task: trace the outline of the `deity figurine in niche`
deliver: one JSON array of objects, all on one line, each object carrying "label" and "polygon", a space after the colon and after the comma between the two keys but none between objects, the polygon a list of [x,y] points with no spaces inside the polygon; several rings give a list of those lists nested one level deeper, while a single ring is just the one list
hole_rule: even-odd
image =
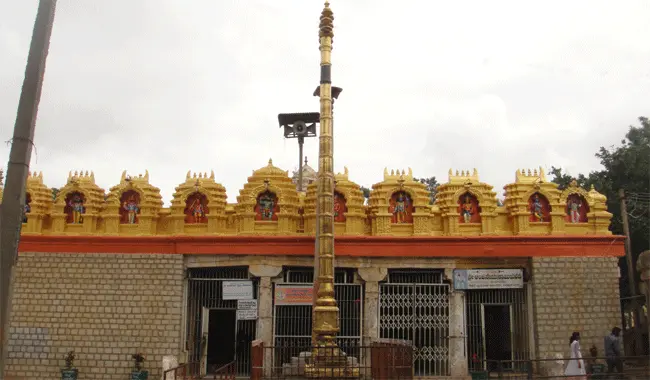
[{"label": "deity figurine in niche", "polygon": [[256,220],[265,221],[277,221],[277,213],[279,209],[277,202],[277,196],[272,192],[268,190],[258,195],[257,199],[257,203],[255,207],[256,216]]},{"label": "deity figurine in niche", "polygon": [[207,223],[207,218],[206,216],[208,212],[207,205],[207,197],[203,194],[199,192],[195,192],[189,196],[186,201],[186,205],[185,212],[186,215],[185,222],[190,224]]},{"label": "deity figurine in niche", "polygon": [[463,223],[480,223],[480,209],[477,198],[470,193],[466,193],[461,196],[459,200],[460,222]]},{"label": "deity figurine in niche", "polygon": [[67,215],[67,223],[72,224],[83,224],[83,216],[85,213],[84,198],[83,194],[78,192],[74,192],[69,194],[66,198],[66,203],[65,212]]},{"label": "deity figurine in niche", "polygon": [[588,206],[585,201],[583,197],[578,194],[570,194],[567,200],[567,210],[568,218],[571,223],[586,223],[587,219],[586,215]]},{"label": "deity figurine in niche", "polygon": [[27,193],[26,192],[25,203],[23,210],[23,223],[27,223],[28,221],[28,215],[31,211],[31,197],[29,193]]},{"label": "deity figurine in niche", "polygon": [[334,194],[334,222],[346,222],[346,217],[345,213],[347,212],[346,200],[344,196],[340,193],[335,191]]},{"label": "deity figurine in niche", "polygon": [[536,222],[549,222],[549,207],[548,202],[545,197],[537,193],[531,196],[529,203],[531,214],[531,221]]},{"label": "deity figurine in niche", "polygon": [[413,209],[412,199],[409,194],[404,191],[398,191],[393,194],[391,198],[389,207],[389,211],[392,215],[391,222],[395,224],[398,223],[412,223],[413,221],[412,215]]},{"label": "deity figurine in niche", "polygon": [[130,190],[123,193],[121,197],[121,203],[122,207],[120,211],[122,224],[137,224],[137,216],[140,212],[139,203],[139,195],[136,191]]}]

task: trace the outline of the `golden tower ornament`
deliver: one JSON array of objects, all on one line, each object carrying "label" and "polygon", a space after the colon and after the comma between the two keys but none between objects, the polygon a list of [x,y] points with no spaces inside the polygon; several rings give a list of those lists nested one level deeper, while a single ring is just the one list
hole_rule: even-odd
[{"label": "golden tower ornament", "polygon": [[314,305],[313,336],[315,336],[315,346],[312,353],[312,362],[305,366],[305,373],[308,377],[327,378],[350,378],[359,376],[359,368],[348,363],[347,355],[341,351],[336,342],[336,335],[339,331],[338,309],[334,289],[334,181],[333,158],[333,130],[331,70],[331,56],[333,36],[333,13],[327,0],[320,16],[319,35],[321,60],[320,97],[320,121],[319,154],[317,187],[316,244],[317,255],[314,260],[318,268],[317,290],[317,297]]}]

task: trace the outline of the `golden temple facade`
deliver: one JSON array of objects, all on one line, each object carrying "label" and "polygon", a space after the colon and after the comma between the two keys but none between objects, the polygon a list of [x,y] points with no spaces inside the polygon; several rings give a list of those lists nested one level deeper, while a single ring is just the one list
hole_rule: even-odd
[{"label": "golden temple facade", "polygon": [[[216,181],[214,173],[187,173],[185,181],[176,187],[170,207],[164,207],[160,190],[149,182],[149,173],[131,177],[124,172],[118,184],[106,191],[98,186],[93,172],[70,172],[66,185],[55,194],[44,183],[43,173],[31,173],[28,178],[23,234],[64,235],[101,235],[130,236],[165,235],[314,235],[316,222],[316,182],[309,184],[304,193],[299,193],[288,171],[278,168],[269,160],[267,165],[253,172],[239,192],[236,204],[227,203],[226,188]],[[383,180],[374,184],[366,202],[359,185],[353,182],[346,167],[344,172],[335,175],[335,233],[339,236],[467,236],[494,235],[608,235],[611,215],[606,209],[606,198],[593,188],[586,190],[574,184],[562,191],[553,183],[548,181],[542,168],[531,170],[516,170],[513,183],[506,184],[503,205],[499,203],[491,185],[480,181],[477,170],[449,171],[447,182],[439,185],[433,205],[425,185],[415,180],[411,170],[384,170]]]}]

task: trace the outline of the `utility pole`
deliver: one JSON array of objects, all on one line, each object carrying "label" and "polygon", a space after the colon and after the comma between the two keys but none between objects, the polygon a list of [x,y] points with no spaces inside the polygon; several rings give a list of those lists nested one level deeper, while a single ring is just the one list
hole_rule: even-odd
[{"label": "utility pole", "polygon": [[[641,314],[637,297],[634,262],[633,263],[632,252],[627,209],[626,201],[626,197],[624,189],[619,189],[618,193],[620,202],[622,224],[625,237],[625,247],[627,270],[628,288],[629,288],[631,304],[633,312],[634,329],[640,328],[640,316]],[[639,344],[635,344],[635,347],[639,347]]]},{"label": "utility pole", "polygon": [[8,331],[10,324],[13,287],[13,268],[17,260],[18,252],[18,246],[23,217],[27,176],[31,157],[37,112],[40,99],[45,69],[56,5],[56,0],[40,0],[28,56],[24,80],[19,101],[10,154],[6,175],[6,181],[0,213],[0,331],[1,338],[0,380],[5,379],[8,344]]}]

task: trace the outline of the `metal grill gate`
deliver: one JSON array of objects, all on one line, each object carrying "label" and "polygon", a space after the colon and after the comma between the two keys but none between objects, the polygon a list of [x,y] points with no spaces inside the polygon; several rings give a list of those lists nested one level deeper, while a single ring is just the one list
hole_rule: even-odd
[{"label": "metal grill gate", "polygon": [[526,360],[530,359],[530,353],[529,314],[526,284],[523,289],[508,289],[470,290],[466,291],[466,319],[468,358],[470,370],[485,370],[491,365],[497,364],[493,362],[488,363],[489,358],[486,351],[488,340],[491,334],[485,332],[491,328],[503,330],[500,325],[490,326],[490,318],[486,318],[486,307],[503,306],[505,313],[504,317],[509,323],[510,334],[508,336],[506,331],[501,331],[499,340],[505,342],[510,348],[510,354],[501,364],[506,369],[518,372],[526,372]]},{"label": "metal grill gate", "polygon": [[[187,288],[187,305],[186,346],[189,362],[200,362],[202,346],[201,340],[202,336],[202,308],[229,310],[237,310],[237,300],[222,300],[222,282],[230,280],[249,280],[248,267],[214,267],[212,268],[191,268],[187,270],[188,283]],[[241,376],[250,376],[251,361],[250,344],[242,344],[236,346],[237,373]],[[236,334],[242,334],[254,339],[256,335],[256,320],[237,320],[236,325]],[[253,281],[254,298],[258,299],[258,281]],[[241,335],[237,340],[241,339]]]},{"label": "metal grill gate", "polygon": [[[389,274],[389,283],[380,284],[379,327],[380,338],[406,340],[411,341],[414,346],[414,376],[450,376],[449,359],[449,285],[441,283],[434,284],[430,283],[390,283],[391,278]],[[413,272],[412,275],[403,273],[392,276],[393,281],[423,280],[425,276],[421,273]],[[441,282],[441,276],[435,276]]]},{"label": "metal grill gate", "polygon": [[[354,355],[361,344],[362,336],[363,308],[363,294],[361,284],[350,283],[354,276],[344,270],[337,270],[335,274],[335,298],[338,304],[339,310],[340,331],[337,338],[339,346],[350,355]],[[300,350],[305,349],[311,346],[312,319],[312,305],[276,305],[274,299],[274,327],[273,331],[274,337],[274,346],[279,347],[293,347],[297,350],[282,350],[288,357],[276,358],[280,364],[298,354]],[[277,284],[273,286],[302,286],[313,284],[313,272],[311,268],[285,270],[285,283]]]}]

